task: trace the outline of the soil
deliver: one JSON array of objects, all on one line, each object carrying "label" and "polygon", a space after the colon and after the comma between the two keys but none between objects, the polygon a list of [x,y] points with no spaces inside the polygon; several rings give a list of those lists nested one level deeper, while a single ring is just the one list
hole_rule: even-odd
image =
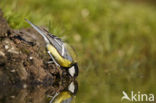
[{"label": "soil", "polygon": [[50,59],[49,55],[47,54],[43,38],[32,28],[26,28],[18,30],[15,30],[9,27],[9,26],[3,15],[2,11],[0,9],[0,84],[4,86],[11,84],[11,85],[15,85],[19,84],[19,85],[23,86],[23,84],[32,85],[37,85],[50,86],[48,85],[54,86],[58,86],[57,90],[60,89],[60,90],[66,87],[66,86],[71,80],[70,76],[67,74],[65,70],[63,70],[63,72],[61,76],[60,75],[61,70],[53,64],[49,64],[48,62]]}]

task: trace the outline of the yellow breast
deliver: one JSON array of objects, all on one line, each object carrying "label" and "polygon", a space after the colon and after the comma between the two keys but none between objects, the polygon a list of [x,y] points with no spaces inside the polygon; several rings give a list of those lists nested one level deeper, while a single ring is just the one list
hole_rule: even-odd
[{"label": "yellow breast", "polygon": [[55,99],[53,103],[62,103],[62,101],[66,100],[72,97],[71,96],[68,92],[61,92]]},{"label": "yellow breast", "polygon": [[58,52],[55,47],[54,48],[51,44],[47,44],[47,48],[53,56],[54,58],[58,63],[59,64],[63,67],[70,67],[71,66],[71,62],[68,60],[62,57]]}]

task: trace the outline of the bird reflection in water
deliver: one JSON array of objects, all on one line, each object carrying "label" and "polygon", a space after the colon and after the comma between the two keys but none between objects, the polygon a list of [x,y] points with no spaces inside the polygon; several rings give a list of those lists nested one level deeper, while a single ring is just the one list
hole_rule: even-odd
[{"label": "bird reflection in water", "polygon": [[76,81],[72,81],[68,86],[69,87],[67,87],[62,91],[55,94],[52,98],[49,103],[75,103],[76,94],[78,90],[78,83]]},{"label": "bird reflection in water", "polygon": [[50,86],[45,86],[41,85],[33,86],[35,85],[31,86],[27,85],[29,87],[25,88],[22,88],[18,86],[11,86],[13,85],[3,86],[3,88],[0,84],[0,103],[74,103],[75,101],[76,94],[78,90],[78,85],[77,81],[72,81],[72,79],[70,83],[70,81],[67,81],[58,86],[54,84]]}]

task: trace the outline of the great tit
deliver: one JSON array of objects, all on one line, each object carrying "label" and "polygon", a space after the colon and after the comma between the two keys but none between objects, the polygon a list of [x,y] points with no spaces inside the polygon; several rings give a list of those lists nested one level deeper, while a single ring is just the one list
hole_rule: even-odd
[{"label": "great tit", "polygon": [[29,20],[25,19],[39,34],[43,37],[45,42],[46,42],[46,45],[47,51],[54,63],[58,66],[63,69],[66,69],[69,74],[73,77],[77,77],[78,75],[79,70],[78,69],[78,65],[76,61],[75,60],[74,52],[72,48],[67,44],[62,41],[61,39],[50,33],[47,30],[43,29],[42,29],[35,25],[30,22]]},{"label": "great tit", "polygon": [[78,85],[76,81],[72,82],[71,82],[69,86],[68,85],[67,89],[59,93],[56,93],[50,101],[49,103],[75,103],[75,100],[76,96],[75,96],[78,90]]}]

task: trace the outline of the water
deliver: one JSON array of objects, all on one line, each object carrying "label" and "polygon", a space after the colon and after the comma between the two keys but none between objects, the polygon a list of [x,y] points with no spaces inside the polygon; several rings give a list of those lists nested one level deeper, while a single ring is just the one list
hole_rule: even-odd
[{"label": "water", "polygon": [[0,89],[0,103],[71,103],[75,102],[76,92],[77,94],[78,89],[78,85],[77,81],[72,81],[72,82],[68,84],[65,88],[62,88],[62,86],[54,86],[56,85],[51,86],[35,85],[23,85],[21,88],[21,85],[7,86],[1,86]]}]

